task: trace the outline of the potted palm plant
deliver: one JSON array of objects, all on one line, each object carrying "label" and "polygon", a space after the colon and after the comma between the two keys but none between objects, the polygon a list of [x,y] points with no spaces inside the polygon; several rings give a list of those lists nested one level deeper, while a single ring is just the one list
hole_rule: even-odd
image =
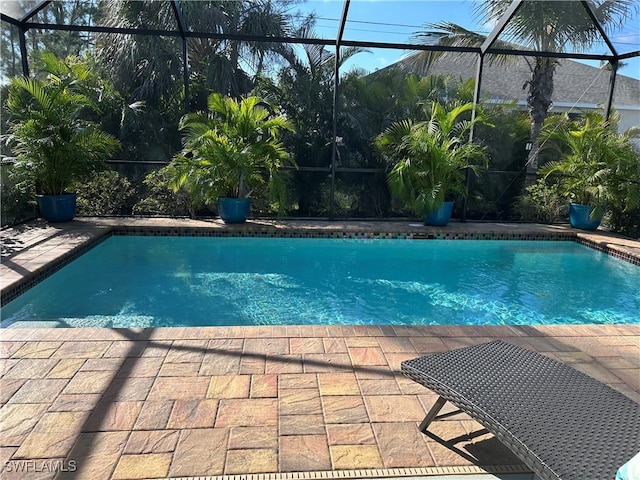
[{"label": "potted palm plant", "polygon": [[469,132],[473,125],[486,121],[481,114],[471,120],[466,117],[473,107],[473,103],[455,104],[449,107],[433,102],[428,111],[428,120],[418,122],[408,119],[394,123],[376,137],[375,144],[391,168],[386,175],[391,192],[395,195],[414,213],[424,218],[425,225],[447,225],[451,216],[453,202],[448,200],[455,194],[465,195],[467,191],[462,170],[469,168],[475,171],[487,161],[484,149],[481,145],[468,141]]},{"label": "potted palm plant", "polygon": [[551,176],[556,180],[562,194],[570,201],[569,218],[571,226],[575,228],[592,231],[598,228],[605,213],[616,203],[624,204],[623,209],[635,209],[640,202],[640,190],[631,175],[635,172],[636,179],[640,161],[640,156],[631,139],[640,132],[637,127],[617,134],[617,116],[613,115],[608,122],[599,112],[587,112],[580,119],[572,121],[567,116],[558,116],[553,118],[546,124],[542,134],[545,144],[544,148],[556,151],[560,159],[548,163],[540,169],[547,179]]},{"label": "potted palm plant", "polygon": [[68,191],[76,181],[80,181],[104,165],[104,160],[118,149],[119,143],[114,137],[104,132],[93,122],[87,119],[88,113],[99,113],[99,108],[79,87],[86,76],[88,67],[80,62],[70,65],[50,54],[43,56],[45,77],[41,79],[17,77],[12,79],[8,90],[7,105],[10,116],[8,123],[8,134],[2,138],[12,150],[14,167],[35,185],[36,197],[42,218],[50,222],[62,222],[74,219],[76,207],[76,194]]},{"label": "potted palm plant", "polygon": [[184,149],[173,159],[176,174],[174,189],[184,188],[190,195],[192,202],[197,205],[206,205],[217,203],[218,212],[225,223],[244,223],[249,213],[251,193],[266,186],[280,214],[284,212],[287,205],[286,182],[279,169],[293,163],[279,139],[282,130],[294,130],[285,116],[276,114],[275,108],[256,96],[251,96],[238,100],[213,93],[208,98],[208,113],[194,113],[183,116],[180,123],[180,129],[183,133]]}]

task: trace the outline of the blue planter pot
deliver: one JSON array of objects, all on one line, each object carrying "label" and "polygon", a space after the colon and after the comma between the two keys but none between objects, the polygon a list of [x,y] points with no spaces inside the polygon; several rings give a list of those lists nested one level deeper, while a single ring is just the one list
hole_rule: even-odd
[{"label": "blue planter pot", "polygon": [[225,223],[230,224],[244,223],[249,215],[250,203],[250,198],[240,198],[220,197],[218,200],[218,213]]},{"label": "blue planter pot", "polygon": [[450,220],[454,203],[455,202],[444,202],[439,208],[431,212],[425,217],[424,222],[425,225],[440,226],[446,226]]},{"label": "blue planter pot", "polygon": [[590,205],[575,204],[571,202],[569,212],[569,219],[571,227],[589,231],[596,231],[601,222],[603,214],[593,217],[590,216],[595,207]]},{"label": "blue planter pot", "polygon": [[55,223],[71,221],[75,217],[77,196],[75,193],[66,193],[59,195],[36,195],[36,199],[38,204],[41,216],[48,222]]}]

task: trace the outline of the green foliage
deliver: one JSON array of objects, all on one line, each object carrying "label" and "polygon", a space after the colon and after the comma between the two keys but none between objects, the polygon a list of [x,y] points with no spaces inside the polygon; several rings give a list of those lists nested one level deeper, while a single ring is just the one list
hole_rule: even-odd
[{"label": "green foliage", "polygon": [[555,117],[546,125],[542,135],[548,142],[545,148],[554,150],[559,156],[558,160],[547,163],[541,170],[545,177],[553,179],[558,183],[561,193],[573,203],[592,205],[596,207],[592,215],[596,216],[614,207],[622,212],[628,212],[640,207],[640,155],[631,140],[638,133],[637,129],[617,134],[617,119],[615,114],[608,123],[602,115],[596,112],[588,112],[574,122],[565,117]]},{"label": "green foliage", "polygon": [[[181,117],[187,112],[206,110],[208,95],[213,91],[235,96],[249,93],[255,85],[255,77],[278,65],[289,46],[275,42],[258,42],[212,38],[188,38],[188,60],[189,101],[185,108],[184,64],[180,37],[147,35],[116,35],[98,32],[95,36],[95,56],[103,77],[109,79],[128,103],[144,102],[144,110],[133,115],[127,110],[122,120],[119,136],[128,160],[150,161],[166,161],[182,148],[178,125]],[[255,0],[222,1],[216,0],[180,2],[180,7],[186,21],[194,31],[281,37],[287,34],[295,14],[288,9],[289,1]],[[149,1],[100,1],[98,15],[91,24],[134,29],[176,30],[176,19],[171,2]]]},{"label": "green foliage", "polygon": [[[152,109],[160,108],[182,92],[183,59],[180,38],[166,36],[97,34],[96,54],[108,75],[121,91],[136,100],[144,100]],[[253,72],[262,74],[270,60],[278,58],[287,47],[275,42],[253,42],[241,40],[221,40],[217,38],[190,38],[188,44],[189,69],[192,91],[192,106],[196,109],[204,109],[208,92],[217,91],[234,96],[247,94],[253,86]],[[244,36],[269,36],[280,37],[288,34],[293,16],[288,10],[288,2],[265,0],[241,0],[229,1],[208,0],[182,2],[179,7],[193,31],[221,33]],[[118,28],[172,30],[176,29],[176,19],[170,2],[135,2],[112,1],[101,2],[97,24]]]},{"label": "green foliage", "polygon": [[391,192],[404,202],[413,213],[423,216],[436,209],[452,194],[466,195],[466,189],[462,172],[466,167],[476,171],[478,166],[487,164],[483,146],[468,141],[468,134],[473,125],[485,121],[482,115],[478,115],[474,120],[469,120],[464,117],[474,108],[471,103],[462,104],[448,108],[435,102],[430,106],[429,120],[415,123],[409,119],[394,123],[375,139],[375,144],[389,163],[388,181]]},{"label": "green foliage", "polygon": [[184,149],[172,160],[177,174],[174,180],[174,190],[184,188],[196,204],[207,205],[214,203],[218,197],[248,197],[256,190],[267,185],[280,213],[284,213],[287,207],[286,186],[280,176],[280,169],[289,164],[289,156],[279,138],[281,130],[292,130],[292,126],[284,116],[276,114],[274,107],[255,96],[249,96],[239,101],[213,93],[208,100],[209,114],[187,114],[181,120],[180,129],[183,133]]},{"label": "green foliage", "polygon": [[[562,51],[569,47],[576,51],[586,51],[602,40],[602,28],[610,32],[623,25],[626,20],[632,18],[640,9],[637,0],[602,1],[598,0],[589,0],[584,2],[568,1],[540,1],[522,2],[512,15],[499,38],[494,39],[493,46],[505,49],[526,49],[542,52]],[[553,101],[553,81],[558,59],[538,56],[527,62],[531,71],[531,77],[525,84],[528,90],[527,103],[531,123],[530,140],[533,144],[526,172],[533,174],[538,163],[539,135]],[[450,22],[426,24],[426,30],[413,34],[417,40],[432,45],[436,39],[440,46],[480,47],[487,37]],[[481,24],[498,24],[513,5],[512,0],[485,0],[475,2],[474,9]],[[422,51],[411,56],[407,61],[420,71],[424,71],[438,58],[451,53],[443,51]],[[488,56],[488,60],[505,64],[513,60],[513,56],[499,54]]]},{"label": "green foliage", "polygon": [[527,187],[525,194],[517,198],[514,207],[516,213],[521,220],[548,224],[566,220],[568,207],[563,197],[558,184],[548,184],[544,178],[539,178],[535,183]]},{"label": "green foliage", "polygon": [[611,230],[637,239],[640,238],[640,208],[630,209],[623,209],[613,206],[611,210],[609,218],[606,220]]},{"label": "green foliage", "polygon": [[12,79],[8,94],[7,105],[11,118],[8,123],[9,133],[2,138],[13,151],[16,171],[21,171],[35,186],[38,193],[49,194],[61,194],[75,182],[81,180],[104,165],[104,160],[118,149],[119,143],[114,137],[104,132],[87,117],[100,111],[99,104],[95,103],[83,90],[83,83],[90,73],[89,65],[74,58],[68,62],[56,59],[52,54],[44,55],[44,70],[48,75],[44,80],[16,77]]},{"label": "green foliage", "polygon": [[[297,216],[325,215],[383,217],[395,214],[385,176],[379,172],[350,172],[351,168],[379,169],[388,163],[374,146],[373,138],[399,120],[411,118],[415,124],[429,120],[431,102],[471,101],[474,82],[434,75],[423,77],[398,69],[385,69],[369,74],[354,70],[341,74],[337,114],[337,173],[334,179],[329,174],[333,147],[333,94],[335,50],[321,45],[299,45],[190,38],[188,43],[190,101],[186,111],[205,110],[210,91],[240,96],[258,85],[257,95],[279,107],[296,131],[283,130],[279,138],[297,164],[315,169],[312,173],[292,169],[270,182],[266,170],[260,169],[251,193],[253,213],[267,216],[284,204],[294,205]],[[121,140],[124,160],[170,160],[182,147],[178,126],[185,111],[181,43],[180,37],[92,34],[90,45],[84,32],[38,31],[37,35],[28,34],[29,61],[36,78],[48,82],[47,62],[33,53],[48,49],[61,57],[69,53],[95,52],[97,70],[90,55],[78,61],[92,65],[87,74],[73,89],[86,97],[100,109],[83,108],[80,116]],[[209,1],[180,3],[186,20],[197,31],[283,36],[313,37],[313,17],[297,21],[290,2],[266,0],[229,2]],[[170,2],[82,2],[75,0],[48,4],[33,20],[62,24],[77,18],[79,23],[131,28],[175,28],[175,17]],[[568,41],[592,40],[593,27],[580,2],[539,5],[525,1],[512,23],[520,29],[496,41],[522,39],[522,44],[533,45],[544,35],[558,49]],[[525,123],[514,113],[498,116],[493,110],[489,115],[496,128],[477,124],[473,140],[484,145],[493,170],[521,171],[526,163],[524,143],[529,137],[532,122]],[[472,175],[467,205],[469,218],[511,218],[515,195],[522,191],[520,177],[482,172],[479,177]],[[140,186],[145,198],[137,204],[137,213],[183,215],[196,210],[209,200],[197,196],[211,186],[173,193],[157,174]],[[22,73],[16,28],[4,22],[2,42],[13,49],[2,48],[5,78]],[[635,210],[622,201],[611,201],[609,221],[613,229],[633,229]],[[619,23],[633,2],[625,0],[601,5],[596,12],[611,27]],[[27,169],[3,183],[3,198],[17,198],[33,189],[26,178]],[[473,4],[489,23],[502,15],[511,0],[498,0]],[[444,23],[439,32],[451,40],[484,41],[480,35]],[[548,75],[532,75],[541,66],[534,59],[529,91],[550,98]],[[607,187],[621,198],[634,195],[632,171],[618,182]],[[339,58],[341,62],[365,50],[344,47]],[[566,32],[566,17],[576,24],[569,38]],[[147,172],[149,166],[129,165],[122,168]],[[534,99],[538,119],[545,104]],[[292,32],[294,19],[304,26]],[[12,118],[3,111],[2,122]],[[490,62],[499,56],[490,54],[486,59]]]},{"label": "green foliage", "polygon": [[174,191],[172,184],[177,175],[175,165],[171,164],[150,173],[144,179],[143,184],[146,189],[146,195],[134,205],[132,210],[134,215],[166,215],[174,217],[182,217],[192,214],[192,209],[191,202],[186,192],[182,190]]},{"label": "green foliage", "polygon": [[131,200],[136,191],[129,180],[114,170],[105,170],[93,174],[87,181],[75,184],[74,189],[78,195],[77,200],[77,209],[78,215],[96,216],[117,215],[126,215],[131,213]]},{"label": "green foliage", "polygon": [[[92,46],[84,32],[38,29],[37,32],[27,37],[30,64],[41,52],[52,52],[57,58],[64,58],[70,55],[79,55],[84,53]],[[34,16],[31,21],[38,23],[50,23],[56,25],[62,25],[72,23],[79,25],[90,25],[95,24],[94,18],[98,2],[82,0],[66,0],[68,1],[52,2]],[[5,78],[22,75],[21,55],[19,41],[19,28],[7,22],[0,22],[0,70]],[[28,0],[12,0],[19,11],[23,6],[25,12],[30,10],[38,4]]]},{"label": "green foliage", "polygon": [[[486,114],[491,120],[492,126],[480,124],[474,129],[474,139],[484,145],[489,159],[487,171],[480,172],[478,176],[472,175],[470,179],[469,192],[467,199],[467,218],[477,220],[513,219],[514,198],[521,194],[524,178],[518,173],[524,170],[527,157],[525,145],[529,137],[529,123],[524,112],[516,110],[516,104],[484,104],[483,108]],[[509,174],[505,172],[514,172]]]},{"label": "green foliage", "polygon": [[[328,167],[331,161],[333,141],[333,89],[336,60],[335,52],[322,45],[310,45],[301,45],[298,49],[288,48],[283,55],[289,66],[279,71],[275,82],[270,78],[259,78],[257,91],[262,96],[277,105],[294,127],[294,131],[283,131],[282,140],[297,165],[308,167]],[[306,216],[326,214],[326,202],[323,184],[326,180],[326,175],[295,171],[292,175],[299,214]],[[355,129],[349,127],[355,117],[351,115],[354,109],[349,107],[341,94],[340,113],[338,117],[338,130],[345,141],[340,164],[354,166],[354,157],[349,155],[355,148],[356,144],[366,144],[375,131],[352,134]],[[340,64],[364,50],[352,47],[342,47],[339,59]],[[299,37],[314,38],[315,34],[310,20],[293,34]],[[345,85],[349,76],[345,76]]]},{"label": "green foliage", "polygon": [[1,226],[13,225],[36,217],[35,199],[35,192],[32,185],[25,179],[20,177],[19,173],[12,172],[13,168],[12,165],[0,165],[0,192]]}]

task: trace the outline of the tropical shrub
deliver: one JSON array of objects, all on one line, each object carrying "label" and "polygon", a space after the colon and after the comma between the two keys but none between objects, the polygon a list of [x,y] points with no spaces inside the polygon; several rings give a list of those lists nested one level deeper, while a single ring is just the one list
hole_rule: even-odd
[{"label": "tropical shrub", "polygon": [[375,144],[389,164],[389,170],[387,176],[390,189],[413,213],[423,216],[437,209],[449,195],[457,195],[465,196],[466,192],[463,170],[467,168],[477,170],[479,166],[486,165],[486,157],[484,149],[481,145],[468,141],[469,131],[475,124],[487,121],[480,113],[473,121],[466,118],[473,108],[473,104],[469,103],[447,107],[435,102],[430,105],[428,120],[415,123],[410,119],[394,123],[375,139]]},{"label": "tropical shrub", "polygon": [[64,193],[77,181],[85,179],[93,172],[104,167],[104,160],[119,148],[119,143],[113,136],[102,131],[96,123],[88,119],[89,115],[100,112],[100,107],[83,90],[83,82],[91,70],[86,63],[72,59],[68,61],[60,60],[51,54],[42,55],[44,64],[43,71],[47,76],[43,79],[16,77],[12,79],[8,93],[7,105],[10,116],[8,123],[9,133],[2,137],[15,155],[11,160],[15,163],[15,171],[34,184],[37,193],[55,195]]},{"label": "tropical shrub", "polygon": [[32,184],[26,179],[20,177],[19,173],[12,172],[12,165],[0,165],[0,191],[1,223],[3,227],[17,224],[23,221],[32,219],[36,217],[36,210],[34,198],[35,192]]},{"label": "tropical shrub", "polygon": [[78,183],[73,187],[78,196],[77,201],[77,209],[78,215],[95,216],[120,215],[126,215],[131,213],[131,201],[135,193],[135,190],[128,179],[112,169],[94,173],[86,182]]},{"label": "tropical shrub", "polygon": [[607,220],[608,225],[611,230],[635,238],[640,238],[640,208],[630,209],[623,209],[613,206],[609,217]]},{"label": "tropical shrub", "polygon": [[560,159],[547,163],[541,170],[546,178],[553,179],[558,185],[563,196],[573,203],[595,206],[592,217],[601,215],[614,207],[622,212],[628,212],[640,207],[640,154],[631,139],[639,135],[640,131],[637,127],[617,134],[617,115],[613,115],[608,122],[599,112],[588,112],[576,121],[565,117],[556,117],[546,125],[542,135],[547,141],[545,149],[554,149]]},{"label": "tropical shrub", "polygon": [[286,180],[281,173],[282,168],[293,163],[279,138],[282,130],[292,130],[292,126],[284,116],[278,115],[274,107],[258,97],[251,96],[238,100],[213,93],[208,98],[209,113],[186,114],[181,120],[180,129],[183,133],[184,148],[172,161],[176,174],[173,185],[175,190],[185,189],[196,205],[211,205],[220,197],[245,198],[267,185],[269,196],[282,214],[287,208]]},{"label": "tropical shrub", "polygon": [[132,211],[134,215],[166,215],[174,217],[195,216],[195,212],[188,194],[183,190],[175,190],[172,185],[178,173],[176,171],[175,166],[170,164],[162,168],[147,174],[143,182],[143,186],[146,191],[138,202],[133,207]]},{"label": "tropical shrub", "polygon": [[529,132],[529,124],[525,112],[517,111],[515,103],[503,103],[501,104],[483,104],[484,113],[491,119],[491,125],[479,124],[474,130],[474,139],[486,147],[487,156],[489,160],[487,170],[480,172],[478,176],[470,175],[469,190],[466,204],[467,219],[482,220],[513,219],[515,198],[523,193],[524,172],[527,156],[525,146]]},{"label": "tropical shrub", "polygon": [[567,214],[567,205],[563,197],[558,184],[548,184],[544,178],[539,178],[536,182],[525,189],[526,193],[517,198],[514,207],[516,213],[520,219],[526,221],[550,224],[566,220]]}]

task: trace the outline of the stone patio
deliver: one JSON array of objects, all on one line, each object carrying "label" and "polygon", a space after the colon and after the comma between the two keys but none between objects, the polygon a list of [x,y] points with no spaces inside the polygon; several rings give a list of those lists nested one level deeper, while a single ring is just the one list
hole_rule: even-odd
[{"label": "stone patio", "polygon": [[[640,402],[640,326],[584,326],[517,327],[283,326],[120,329],[9,328],[0,330],[0,403],[0,477],[4,479],[120,479],[200,477],[249,479],[320,478],[365,478],[497,472],[527,472],[526,467],[469,417],[457,415],[432,425],[442,442],[421,435],[416,427],[437,397],[399,373],[401,360],[499,338],[529,348],[566,363]],[[82,219],[55,227],[36,222],[3,231],[2,260],[2,295],[49,272],[45,270],[76,255],[87,243],[124,224],[147,228],[228,228],[218,222],[158,219]],[[424,228],[393,222],[255,222],[240,229],[333,229],[337,232],[424,232]],[[563,226],[461,224],[450,227],[449,232],[478,232],[576,235]],[[640,243],[601,232],[589,235],[586,241],[639,258]]]}]

